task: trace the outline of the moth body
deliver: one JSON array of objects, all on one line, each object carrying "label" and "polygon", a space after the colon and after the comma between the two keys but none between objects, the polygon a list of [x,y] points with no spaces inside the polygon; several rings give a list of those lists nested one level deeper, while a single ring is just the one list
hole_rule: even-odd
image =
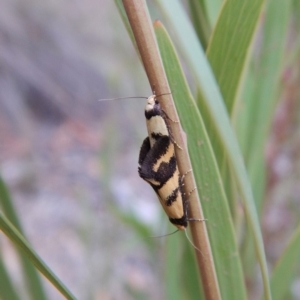
[{"label": "moth body", "polygon": [[[148,135],[143,142],[140,150],[139,159],[139,165],[138,170],[140,177],[149,183],[155,191],[164,210],[168,216],[171,223],[176,226],[180,230],[184,230],[188,227],[188,221],[204,221],[199,219],[192,219],[187,217],[187,200],[184,199],[183,184],[182,180],[184,176],[180,175],[175,154],[175,145],[180,149],[182,149],[173,138],[166,122],[166,118],[172,121],[162,110],[156,96],[152,95],[147,99],[147,103],[145,109],[145,113]],[[194,248],[201,252],[193,243],[189,238],[186,231],[185,231],[186,237]],[[98,101],[103,101],[130,98],[128,97],[110,99],[102,99]],[[147,98],[145,97],[129,97],[132,98]]]},{"label": "moth body", "polygon": [[175,152],[175,146],[171,138],[169,130],[165,120],[165,115],[161,109],[155,95],[153,95],[148,98],[145,110],[146,124],[147,122],[148,137],[144,140],[140,150],[138,171],[141,178],[148,182],[152,187],[156,193],[162,206],[169,218],[170,222],[176,226],[180,230],[185,230],[188,225],[188,221],[186,212],[187,208],[187,204],[183,196],[183,186],[180,173],[179,172]]}]

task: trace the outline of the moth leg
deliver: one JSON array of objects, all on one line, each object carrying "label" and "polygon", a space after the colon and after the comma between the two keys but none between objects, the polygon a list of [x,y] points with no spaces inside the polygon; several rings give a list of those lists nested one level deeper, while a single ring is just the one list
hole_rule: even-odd
[{"label": "moth leg", "polygon": [[183,180],[185,176],[191,172],[192,172],[192,169],[191,169],[187,171],[182,175],[182,180]]},{"label": "moth leg", "polygon": [[183,150],[183,149],[174,139],[172,135],[170,135],[171,138],[173,143],[181,150]]},{"label": "moth leg", "polygon": [[[191,172],[192,172],[192,169],[190,169],[181,176],[181,184],[182,186],[186,185],[184,184],[184,180],[185,176]],[[189,190],[189,194],[188,192],[187,199],[192,193],[192,192],[196,190],[197,188],[198,187],[194,187],[190,192]],[[183,194],[185,195],[184,191]]]},{"label": "moth leg", "polygon": [[189,199],[188,199],[183,202],[184,206],[184,210],[185,214],[186,217],[188,222],[193,221],[205,221],[209,220],[205,218],[203,219],[189,218],[188,215],[188,209]]},{"label": "moth leg", "polygon": [[183,148],[178,144],[174,138],[170,129],[169,125],[165,122],[169,133],[170,138],[173,144],[174,144],[181,150],[183,150]]},{"label": "moth leg", "polygon": [[174,123],[180,123],[178,120],[176,121],[170,118],[165,111],[161,109],[162,115],[165,119],[167,119]]},{"label": "moth leg", "polygon": [[[189,192],[188,196],[185,196],[185,193],[183,192],[184,197],[183,199],[183,203],[184,213],[186,217],[188,222],[191,221],[207,221],[207,219],[201,219],[189,218],[188,215],[189,196],[192,195],[190,194],[198,188],[196,187]],[[187,174],[187,173],[191,171],[190,169],[189,171],[182,176],[179,180],[180,180],[180,187],[183,191],[183,186],[182,179],[184,178],[181,178]]]},{"label": "moth leg", "polygon": [[[180,149],[182,150],[183,149],[175,140],[173,136],[169,126],[167,122],[165,122],[169,133],[170,138],[173,143],[174,144]],[[160,109],[161,113],[161,115],[165,121],[167,119],[174,123],[181,123],[178,121],[176,121],[170,118],[164,110]]]},{"label": "moth leg", "polygon": [[182,175],[181,177],[182,185],[184,185],[184,179],[187,174],[193,171],[192,170],[191,168],[190,170],[189,170]]}]

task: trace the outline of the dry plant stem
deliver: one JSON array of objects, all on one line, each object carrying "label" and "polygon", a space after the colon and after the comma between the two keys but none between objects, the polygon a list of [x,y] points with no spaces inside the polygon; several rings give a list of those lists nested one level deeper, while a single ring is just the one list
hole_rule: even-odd
[{"label": "dry plant stem", "polygon": [[[146,72],[151,86],[156,95],[170,93],[170,91],[152,26],[152,23],[147,10],[146,5],[144,0],[123,0],[124,7],[126,11],[143,63]],[[218,283],[216,275],[206,228],[205,222],[189,222],[190,225],[194,244],[201,252],[195,251],[197,259],[199,272],[200,272],[205,293],[206,299],[216,300],[221,299]],[[179,147],[175,147],[180,173],[182,174],[191,169],[191,165],[185,144],[184,135],[179,124],[180,123],[168,122],[175,140],[183,149],[179,149]],[[197,192],[193,192],[189,198],[189,218],[204,219]],[[171,120],[179,120],[171,95],[166,95],[159,98],[162,109],[165,111]],[[193,190],[196,185],[191,171],[185,178],[185,193]]]}]

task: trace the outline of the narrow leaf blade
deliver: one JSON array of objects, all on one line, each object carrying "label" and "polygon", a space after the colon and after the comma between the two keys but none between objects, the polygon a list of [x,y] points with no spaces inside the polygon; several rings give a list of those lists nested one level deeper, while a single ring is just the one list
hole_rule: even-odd
[{"label": "narrow leaf blade", "polygon": [[157,22],[155,29],[160,50],[169,83],[183,127],[186,132],[189,152],[191,159],[199,193],[205,215],[208,220],[207,225],[215,263],[221,294],[223,299],[246,299],[245,287],[236,243],[234,235],[234,231],[226,198],[223,188],[217,164],[201,116],[189,90],[173,46],[164,28]]},{"label": "narrow leaf blade", "polygon": [[[180,42],[182,52],[190,69],[194,73],[198,87],[202,95],[202,101],[207,115],[206,119],[211,121],[206,124],[211,142],[217,158],[222,157],[224,152],[230,166],[243,201],[248,223],[255,242],[255,248],[258,260],[260,264],[265,292],[267,299],[271,299],[271,293],[268,278],[268,272],[260,226],[252,191],[240,149],[235,135],[231,126],[226,107],[225,106],[219,89],[209,64],[199,43],[196,35],[179,1],[174,0],[171,7],[166,0],[160,0],[159,2],[172,26],[173,31]],[[223,164],[223,159],[219,162],[219,166]]]},{"label": "narrow leaf blade", "polygon": [[0,211],[0,228],[3,233],[7,235],[7,236],[31,261],[36,267],[66,298],[72,300],[76,299],[71,293],[64,285],[56,276],[46,265],[42,260],[30,246],[28,242],[25,239],[19,232],[4,215]]}]

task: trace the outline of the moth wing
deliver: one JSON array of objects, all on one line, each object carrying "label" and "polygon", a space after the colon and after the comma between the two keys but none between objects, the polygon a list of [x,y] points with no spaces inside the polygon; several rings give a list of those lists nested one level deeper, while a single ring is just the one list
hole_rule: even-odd
[{"label": "moth wing", "polygon": [[163,184],[172,176],[175,171],[176,167],[176,160],[174,154],[174,147],[170,140],[169,136],[161,136],[155,143],[151,149],[150,149],[142,163],[140,164],[139,171],[140,176],[145,180],[155,185]]},{"label": "moth wing", "polygon": [[143,142],[141,148],[140,147],[139,159],[138,161],[139,165],[142,165],[147,155],[151,148],[150,146],[150,142],[149,137],[146,137]]}]

